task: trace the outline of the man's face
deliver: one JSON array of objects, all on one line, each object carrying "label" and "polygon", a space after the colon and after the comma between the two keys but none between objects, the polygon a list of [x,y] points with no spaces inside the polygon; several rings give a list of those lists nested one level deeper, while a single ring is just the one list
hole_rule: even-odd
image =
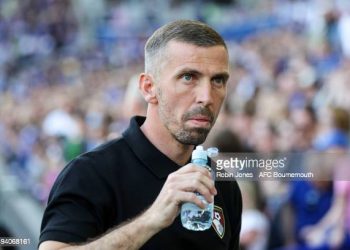
[{"label": "man's face", "polygon": [[158,102],[158,114],[162,123],[175,139],[183,144],[190,145],[197,145],[204,142],[217,117],[221,106],[226,94],[226,84],[229,74],[228,57],[226,49],[222,46],[202,47],[186,43],[174,41],[170,41],[165,49],[165,54],[161,61],[161,68],[159,73],[156,78],[156,94]]}]

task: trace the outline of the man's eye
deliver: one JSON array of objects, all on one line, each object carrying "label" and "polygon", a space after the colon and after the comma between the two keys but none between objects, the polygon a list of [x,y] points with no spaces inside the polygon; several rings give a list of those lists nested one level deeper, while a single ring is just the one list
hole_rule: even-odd
[{"label": "man's eye", "polygon": [[193,78],[194,77],[190,74],[187,73],[183,75],[182,78],[186,81],[191,81]]},{"label": "man's eye", "polygon": [[221,86],[225,85],[225,79],[222,78],[222,77],[218,77],[213,79],[213,84],[217,86]]}]

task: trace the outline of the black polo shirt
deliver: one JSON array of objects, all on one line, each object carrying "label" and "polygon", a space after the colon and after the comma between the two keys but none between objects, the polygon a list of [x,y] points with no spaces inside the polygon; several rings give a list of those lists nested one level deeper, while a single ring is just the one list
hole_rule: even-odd
[{"label": "black polo shirt", "polygon": [[[145,118],[141,117],[136,117],[131,120],[130,125],[121,138],[109,142],[88,153],[83,154],[68,164],[59,175],[51,191],[47,207],[44,214],[41,230],[40,242],[51,240],[69,243],[76,243],[85,242],[101,235],[111,228],[140,214],[154,202],[169,174],[177,170],[180,166],[175,163],[162,153],[145,137],[140,128]],[[215,208],[216,228],[214,224],[209,230],[198,232],[190,231],[182,227],[179,215],[172,225],[153,236],[141,249],[157,250],[216,249],[238,249],[238,242],[240,229],[242,204],[240,191],[236,182],[216,182],[218,193],[215,197]]]}]

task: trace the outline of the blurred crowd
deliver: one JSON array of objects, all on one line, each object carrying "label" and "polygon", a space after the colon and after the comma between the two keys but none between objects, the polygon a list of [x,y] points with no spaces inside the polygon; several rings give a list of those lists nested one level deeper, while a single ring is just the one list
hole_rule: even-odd
[{"label": "blurred crowd", "polygon": [[[223,152],[305,152],[311,150],[340,153],[349,150],[350,107],[350,42],[350,4],[345,1],[300,0],[258,1],[221,1],[224,5],[209,1],[154,1],[34,0],[0,0],[0,161],[12,174],[16,175],[23,189],[31,194],[33,198],[44,205],[53,182],[66,163],[76,156],[95,147],[104,141],[118,137],[127,126],[131,115],[144,115],[146,105],[138,93],[137,84],[137,74],[143,71],[143,48],[145,40],[152,31],[167,21],[177,18],[198,19],[207,22],[221,32],[227,42],[232,66],[225,106],[207,142],[209,146],[217,146]],[[299,249],[331,249],[327,246],[349,249],[350,207],[350,189],[347,182],[322,181],[318,182],[240,182],[244,204],[241,244],[247,250],[271,249],[286,246],[297,245]],[[343,225],[331,222],[343,218]]]}]

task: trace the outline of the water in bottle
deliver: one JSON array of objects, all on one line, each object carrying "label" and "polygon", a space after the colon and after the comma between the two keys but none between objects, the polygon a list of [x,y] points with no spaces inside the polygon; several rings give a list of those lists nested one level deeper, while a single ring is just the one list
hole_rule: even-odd
[{"label": "water in bottle", "polygon": [[[209,229],[211,227],[213,216],[213,203],[208,203],[202,195],[196,192],[197,197],[206,205],[205,209],[202,209],[193,203],[188,202],[183,204],[181,208],[181,217],[182,225],[186,228],[190,230],[197,231],[201,231]],[[208,152],[204,150],[202,146],[197,146],[195,150],[193,151],[192,156],[192,162],[199,167],[207,167],[208,161]]]}]

